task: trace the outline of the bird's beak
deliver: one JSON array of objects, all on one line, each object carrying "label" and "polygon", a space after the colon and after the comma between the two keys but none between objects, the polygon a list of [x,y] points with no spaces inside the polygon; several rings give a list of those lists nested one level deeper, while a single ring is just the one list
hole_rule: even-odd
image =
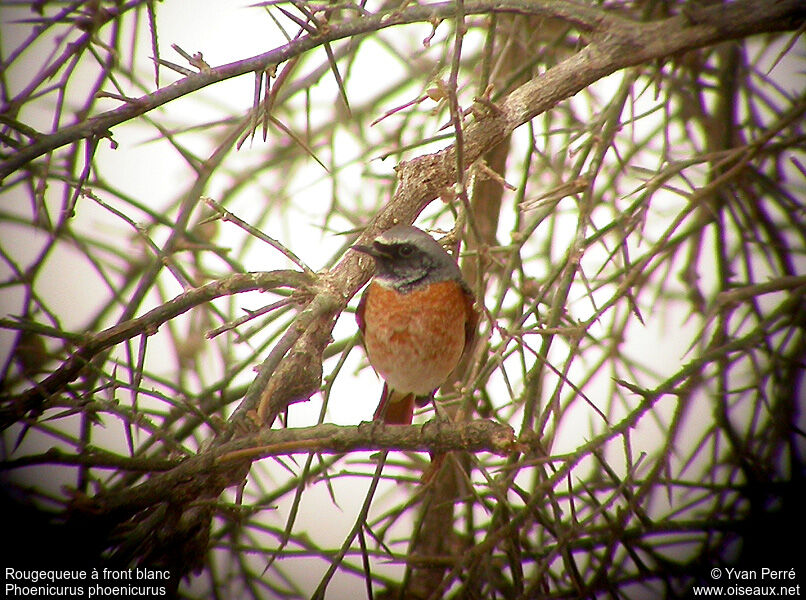
[{"label": "bird's beak", "polygon": [[357,244],[350,247],[353,248],[352,249],[361,253],[366,254],[373,257],[373,258],[377,258],[379,254],[377,250],[371,247]]}]

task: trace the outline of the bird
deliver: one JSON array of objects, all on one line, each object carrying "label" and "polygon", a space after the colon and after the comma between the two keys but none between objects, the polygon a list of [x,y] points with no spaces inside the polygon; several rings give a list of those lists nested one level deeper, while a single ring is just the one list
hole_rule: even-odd
[{"label": "bird", "polygon": [[415,405],[424,406],[432,399],[437,389],[445,383],[464,355],[471,351],[479,319],[474,296],[462,276],[458,265],[436,240],[420,229],[407,225],[396,225],[380,234],[370,246],[353,245],[352,249],[372,257],[375,262],[376,270],[357,307],[356,318],[369,363],[385,381],[374,419],[388,424],[411,425]]}]

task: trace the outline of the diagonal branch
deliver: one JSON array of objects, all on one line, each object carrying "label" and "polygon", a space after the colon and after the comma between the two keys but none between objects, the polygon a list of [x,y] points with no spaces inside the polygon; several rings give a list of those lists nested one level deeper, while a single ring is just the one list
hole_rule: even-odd
[{"label": "diagonal branch", "polygon": [[108,348],[141,334],[155,332],[161,325],[196,306],[210,301],[218,297],[242,292],[290,287],[303,289],[312,286],[312,280],[303,273],[288,270],[263,273],[247,273],[234,275],[185,292],[139,317],[122,322],[86,339],[62,365],[42,381],[16,397],[3,398],[0,407],[0,430],[5,429],[30,411],[40,409],[43,401],[76,378],[91,359]]}]

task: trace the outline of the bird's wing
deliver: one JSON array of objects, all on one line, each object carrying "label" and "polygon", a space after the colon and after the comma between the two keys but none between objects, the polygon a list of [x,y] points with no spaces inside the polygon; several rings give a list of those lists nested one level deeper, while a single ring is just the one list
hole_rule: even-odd
[{"label": "bird's wing", "polygon": [[368,296],[369,285],[364,291],[361,297],[355,313],[356,320],[359,330],[363,336],[365,329],[365,323],[364,316],[366,304]]}]

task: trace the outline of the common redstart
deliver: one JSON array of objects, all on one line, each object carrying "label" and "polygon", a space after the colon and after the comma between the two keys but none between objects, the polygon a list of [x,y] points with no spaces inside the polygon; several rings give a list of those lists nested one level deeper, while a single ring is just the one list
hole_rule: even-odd
[{"label": "common redstart", "polygon": [[415,405],[423,406],[431,400],[435,392],[447,379],[472,344],[480,315],[474,307],[474,296],[462,278],[458,265],[435,239],[414,226],[397,225],[379,235],[370,246],[355,245],[351,248],[375,258],[376,271],[358,305],[356,317],[370,364],[384,380],[384,388],[374,417],[388,424],[411,424]]}]

